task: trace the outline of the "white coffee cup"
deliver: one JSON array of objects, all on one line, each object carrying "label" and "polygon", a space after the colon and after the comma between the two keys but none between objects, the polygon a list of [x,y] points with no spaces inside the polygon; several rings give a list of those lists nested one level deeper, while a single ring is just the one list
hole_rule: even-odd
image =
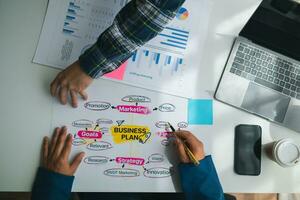
[{"label": "white coffee cup", "polygon": [[274,142],[270,144],[266,145],[266,151],[268,155],[270,158],[281,166],[284,167],[291,167],[297,165],[297,164],[300,160],[300,149],[298,145],[291,139],[281,139],[281,140]]}]

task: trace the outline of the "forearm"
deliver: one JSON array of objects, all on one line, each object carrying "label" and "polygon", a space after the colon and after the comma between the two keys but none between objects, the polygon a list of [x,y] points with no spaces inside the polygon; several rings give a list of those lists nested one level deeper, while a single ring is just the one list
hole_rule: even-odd
[{"label": "forearm", "polygon": [[217,173],[214,166],[211,156],[207,156],[201,161],[199,166],[195,166],[191,164],[180,164],[179,167],[182,188],[186,196],[186,199],[191,200],[201,199],[210,200],[224,200],[224,196],[221,184],[220,184]]},{"label": "forearm", "polygon": [[67,176],[53,172],[47,170],[43,168],[39,168],[34,183],[32,191],[31,199],[34,200],[67,200],[70,198],[72,185],[73,184],[74,176]]},{"label": "forearm", "polygon": [[133,0],[125,6],[117,15],[113,23],[107,30],[102,33],[95,44],[82,55],[80,56],[79,60],[81,68],[90,76],[93,78],[99,77],[116,69],[131,56],[133,52],[150,40],[163,30],[166,25],[174,18],[179,7],[183,4],[184,0]]}]

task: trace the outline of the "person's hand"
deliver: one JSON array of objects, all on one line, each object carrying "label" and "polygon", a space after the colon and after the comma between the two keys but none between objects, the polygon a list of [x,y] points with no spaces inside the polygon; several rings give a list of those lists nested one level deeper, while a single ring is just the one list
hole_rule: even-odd
[{"label": "person's hand", "polygon": [[67,103],[68,96],[70,95],[71,97],[71,104],[75,109],[78,105],[78,94],[85,100],[87,100],[88,96],[85,90],[92,82],[94,80],[84,72],[81,68],[79,64],[79,61],[77,61],[71,65],[67,68],[58,74],[50,86],[51,95],[54,97],[57,96],[61,103],[64,105]]},{"label": "person's hand", "polygon": [[42,152],[42,163],[43,167],[51,171],[52,171],[65,175],[69,176],[73,176],[74,175],[84,156],[84,152],[82,152],[76,155],[74,159],[70,164],[68,160],[71,151],[72,143],[72,135],[70,134],[67,135],[67,129],[68,128],[65,127],[61,128],[56,128],[52,137],[51,143],[48,137],[45,137],[43,141]]},{"label": "person's hand", "polygon": [[195,137],[191,132],[185,131],[180,131],[182,130],[174,132],[175,136],[175,142],[177,149],[180,161],[183,163],[192,163],[192,162],[189,157],[185,150],[183,142],[184,142],[194,155],[197,160],[199,161],[205,158],[204,146],[202,142]]}]

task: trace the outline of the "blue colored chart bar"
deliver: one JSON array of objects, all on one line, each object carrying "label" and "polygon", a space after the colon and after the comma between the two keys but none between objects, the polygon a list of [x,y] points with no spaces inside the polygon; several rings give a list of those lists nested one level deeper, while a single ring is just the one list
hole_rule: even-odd
[{"label": "blue colored chart bar", "polygon": [[168,64],[171,64],[171,61],[172,57],[170,56],[168,56]]},{"label": "blue colored chart bar", "polygon": [[80,6],[75,5],[75,3],[74,2],[70,2],[69,5],[71,7],[78,9],[80,9]]},{"label": "blue colored chart bar", "polygon": [[183,46],[176,45],[169,43],[164,42],[160,42],[161,44],[174,47],[182,49],[186,49],[186,47],[181,47]]},{"label": "blue colored chart bar", "polygon": [[66,18],[67,20],[71,20],[71,21],[76,19],[76,17],[67,15]]},{"label": "blue colored chart bar", "polygon": [[132,59],[133,62],[135,62],[137,57],[137,52],[136,50],[133,54]]},{"label": "blue colored chart bar", "polygon": [[159,64],[160,56],[160,54],[158,52],[157,54],[155,63],[158,64]]},{"label": "blue colored chart bar", "polygon": [[167,41],[171,43],[176,43],[174,44],[182,45],[186,46],[188,44],[181,42],[179,42],[174,40],[168,39]]},{"label": "blue colored chart bar", "polygon": [[173,32],[170,34],[177,36],[184,37],[185,38],[189,38],[189,35],[178,34],[178,33]]},{"label": "blue colored chart bar", "polygon": [[176,37],[171,35],[163,34],[158,34],[161,36],[170,38],[178,40],[187,42],[189,40],[182,38]]},{"label": "blue colored chart bar", "polygon": [[72,9],[68,9],[68,13],[71,14],[72,14],[76,15],[76,11]]},{"label": "blue colored chart bar", "polygon": [[175,72],[177,72],[179,67],[179,60],[178,58],[175,66]]},{"label": "blue colored chart bar", "polygon": [[148,50],[144,50],[146,58],[147,57],[149,56],[149,51]]},{"label": "blue colored chart bar", "polygon": [[157,54],[155,53],[153,53],[153,59],[155,62]]},{"label": "blue colored chart bar", "polygon": [[174,28],[168,27],[164,28],[166,29],[178,32],[188,34],[190,33],[187,31],[182,30]]},{"label": "blue colored chart bar", "polygon": [[74,31],[73,30],[63,29],[63,33],[70,34],[74,33]]},{"label": "blue colored chart bar", "polygon": [[183,64],[183,60],[182,58],[179,60],[179,64]]}]

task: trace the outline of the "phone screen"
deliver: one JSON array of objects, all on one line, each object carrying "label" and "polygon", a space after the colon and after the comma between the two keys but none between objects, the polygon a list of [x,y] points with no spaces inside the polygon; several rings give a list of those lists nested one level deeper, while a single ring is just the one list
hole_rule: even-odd
[{"label": "phone screen", "polygon": [[240,125],[235,128],[235,147],[234,164],[234,168],[236,173],[242,175],[259,175],[261,171],[261,127],[256,125]]}]

